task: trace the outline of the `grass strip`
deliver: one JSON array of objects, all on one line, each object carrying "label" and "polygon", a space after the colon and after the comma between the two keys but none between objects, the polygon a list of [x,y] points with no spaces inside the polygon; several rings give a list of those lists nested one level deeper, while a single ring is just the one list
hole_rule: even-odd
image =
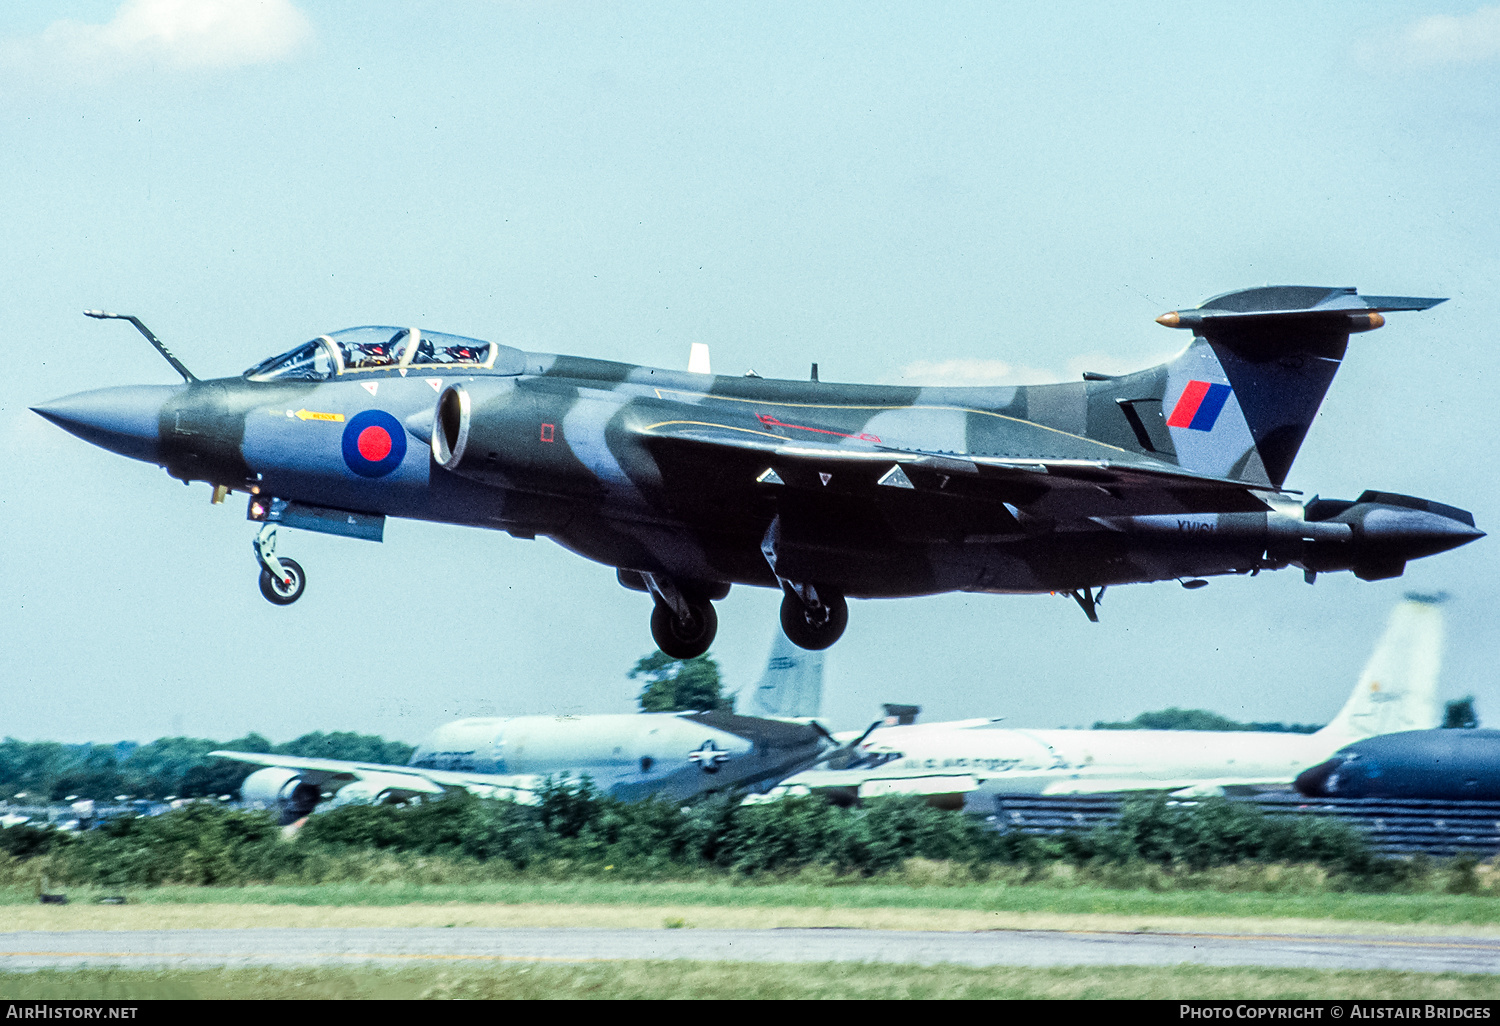
[{"label": "grass strip", "polygon": [[1330,971],[1192,966],[1151,967],[986,968],[845,963],[781,965],[666,961],[640,961],[565,965],[345,967],[146,970],[108,969],[47,970],[0,974],[0,1000],[285,999],[305,998],[644,999],[810,999],[814,998],[947,999],[1500,999],[1500,976],[1458,974],[1421,974],[1391,971]]},{"label": "grass strip", "polygon": [[[362,883],[299,886],[191,887],[170,886],[130,890],[125,895],[132,905],[187,905],[396,906],[417,904],[708,907],[739,909],[793,908],[853,910],[946,910],[1025,915],[1072,915],[1208,919],[1266,918],[1469,927],[1500,926],[1500,899],[1486,895],[1440,894],[1281,893],[1260,891],[1126,890],[1089,886],[1054,887],[984,883],[937,886],[917,886],[868,882],[849,885],[789,882],[742,884],[718,881],[640,882],[587,880],[456,884]],[[0,891],[0,925],[13,916],[9,907],[36,904],[35,891],[10,887]],[[84,888],[69,888],[71,901],[86,904],[110,892]]]},{"label": "grass strip", "polygon": [[0,907],[0,932],[27,931],[455,927],[519,928],[548,927],[628,929],[691,928],[716,929],[839,928],[933,931],[1042,930],[1097,932],[1330,936],[1341,935],[1420,937],[1500,937],[1500,926],[1419,924],[1353,920],[1117,915],[1093,913],[1010,912],[911,908],[763,907],[630,904],[508,904],[418,903],[402,905],[348,905],[165,904],[156,903],[115,906],[74,903],[66,906],[44,905]]}]

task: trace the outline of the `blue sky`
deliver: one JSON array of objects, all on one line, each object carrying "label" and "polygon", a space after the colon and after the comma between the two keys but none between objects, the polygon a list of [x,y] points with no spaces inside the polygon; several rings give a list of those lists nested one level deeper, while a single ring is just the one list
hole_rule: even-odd
[{"label": "blue sky", "polygon": [[[29,414],[27,406],[89,387],[172,381],[172,372],[127,326],[84,320],[85,306],[140,315],[199,376],[232,374],[311,335],[358,323],[415,324],[540,350],[684,367],[691,342],[708,342],[719,370],[850,381],[1043,381],[1148,365],[1183,344],[1152,318],[1230,288],[1275,282],[1357,286],[1369,293],[1451,296],[1449,303],[1356,338],[1287,485],[1340,498],[1371,488],[1408,492],[1471,509],[1486,530],[1498,524],[1490,369],[1500,239],[1500,7],[1434,3],[1014,5],[223,3],[213,0],[9,4],[0,15],[0,318],[10,359],[0,393],[1,734],[75,740],[353,729],[413,740],[451,715],[627,711],[636,691],[624,671],[650,648],[647,599],[548,542],[400,521],[379,545],[289,532],[281,546],[309,569],[307,597],[282,610],[260,598],[240,499],[210,508],[207,489],[93,448]],[[1065,598],[964,596],[852,604],[849,634],[829,655],[825,709],[840,727],[865,723],[884,700],[920,702],[929,718],[1003,714],[1015,725],[1072,726],[1178,704],[1245,718],[1323,721],[1341,704],[1389,609],[1407,589],[1452,592],[1444,689],[1499,717],[1496,543],[1487,539],[1376,584],[1330,574],[1309,589],[1295,571],[1217,581],[1197,593],[1169,584],[1112,589],[1094,626]],[[754,680],[776,627],[776,594],[739,588],[721,605],[718,656],[733,687]]]}]

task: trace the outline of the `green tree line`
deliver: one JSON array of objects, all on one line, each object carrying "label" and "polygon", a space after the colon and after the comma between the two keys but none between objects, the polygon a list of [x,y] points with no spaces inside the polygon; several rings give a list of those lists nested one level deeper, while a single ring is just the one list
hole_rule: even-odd
[{"label": "green tree line", "polygon": [[186,737],[164,737],[146,744],[65,744],[47,741],[28,742],[9,738],[0,743],[0,799],[10,800],[19,793],[27,794],[23,801],[57,801],[70,795],[105,801],[121,794],[141,798],[194,797],[236,794],[242,782],[256,767],[207,756],[216,749],[395,764],[405,764],[414,749],[401,742],[350,732],[313,732],[279,745],[254,732],[228,741]]},{"label": "green tree line", "polygon": [[[118,795],[154,799],[237,795],[241,784],[256,767],[208,757],[209,751],[227,750],[401,765],[409,760],[414,748],[401,742],[352,732],[312,732],[278,745],[255,732],[227,741],[187,737],[164,737],[148,743],[69,744],[47,741],[25,742],[10,737],[0,742],[0,800],[10,800],[21,792],[27,801],[58,801],[70,796],[106,801]],[[719,666],[710,655],[690,660],[674,660],[657,651],[638,660],[627,676],[644,684],[637,701],[645,712],[721,709],[732,711],[733,698],[724,694]]]},{"label": "green tree line", "polygon": [[[1273,722],[1239,722],[1207,710],[1171,707],[1164,710],[1142,713],[1128,721],[1095,721],[1092,729],[1139,730],[1249,731],[1266,732],[1285,732],[1310,734],[1322,729],[1322,725]],[[1476,728],[1479,724],[1473,696],[1445,702],[1442,728]]]},{"label": "green tree line", "polygon": [[1284,732],[1310,734],[1320,730],[1322,725],[1273,722],[1240,722],[1208,710],[1171,708],[1143,713],[1128,721],[1096,721],[1092,728],[1098,730],[1174,730]]}]

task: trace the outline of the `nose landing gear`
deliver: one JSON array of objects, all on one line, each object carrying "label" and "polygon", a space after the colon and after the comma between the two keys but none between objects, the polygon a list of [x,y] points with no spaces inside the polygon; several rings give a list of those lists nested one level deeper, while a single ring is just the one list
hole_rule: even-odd
[{"label": "nose landing gear", "polygon": [[299,563],[289,558],[278,558],[275,553],[276,539],[276,528],[274,524],[265,523],[252,541],[257,560],[261,567],[259,586],[264,597],[275,605],[289,605],[302,596],[306,584],[305,573]]}]

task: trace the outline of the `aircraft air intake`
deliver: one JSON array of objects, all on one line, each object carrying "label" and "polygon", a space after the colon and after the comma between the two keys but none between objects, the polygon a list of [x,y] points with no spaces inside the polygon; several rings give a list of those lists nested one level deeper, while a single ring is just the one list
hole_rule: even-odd
[{"label": "aircraft air intake", "polygon": [[432,450],[435,461],[445,469],[453,470],[461,461],[467,446],[472,416],[472,402],[468,393],[461,385],[454,384],[445,388],[439,397],[433,422]]}]

